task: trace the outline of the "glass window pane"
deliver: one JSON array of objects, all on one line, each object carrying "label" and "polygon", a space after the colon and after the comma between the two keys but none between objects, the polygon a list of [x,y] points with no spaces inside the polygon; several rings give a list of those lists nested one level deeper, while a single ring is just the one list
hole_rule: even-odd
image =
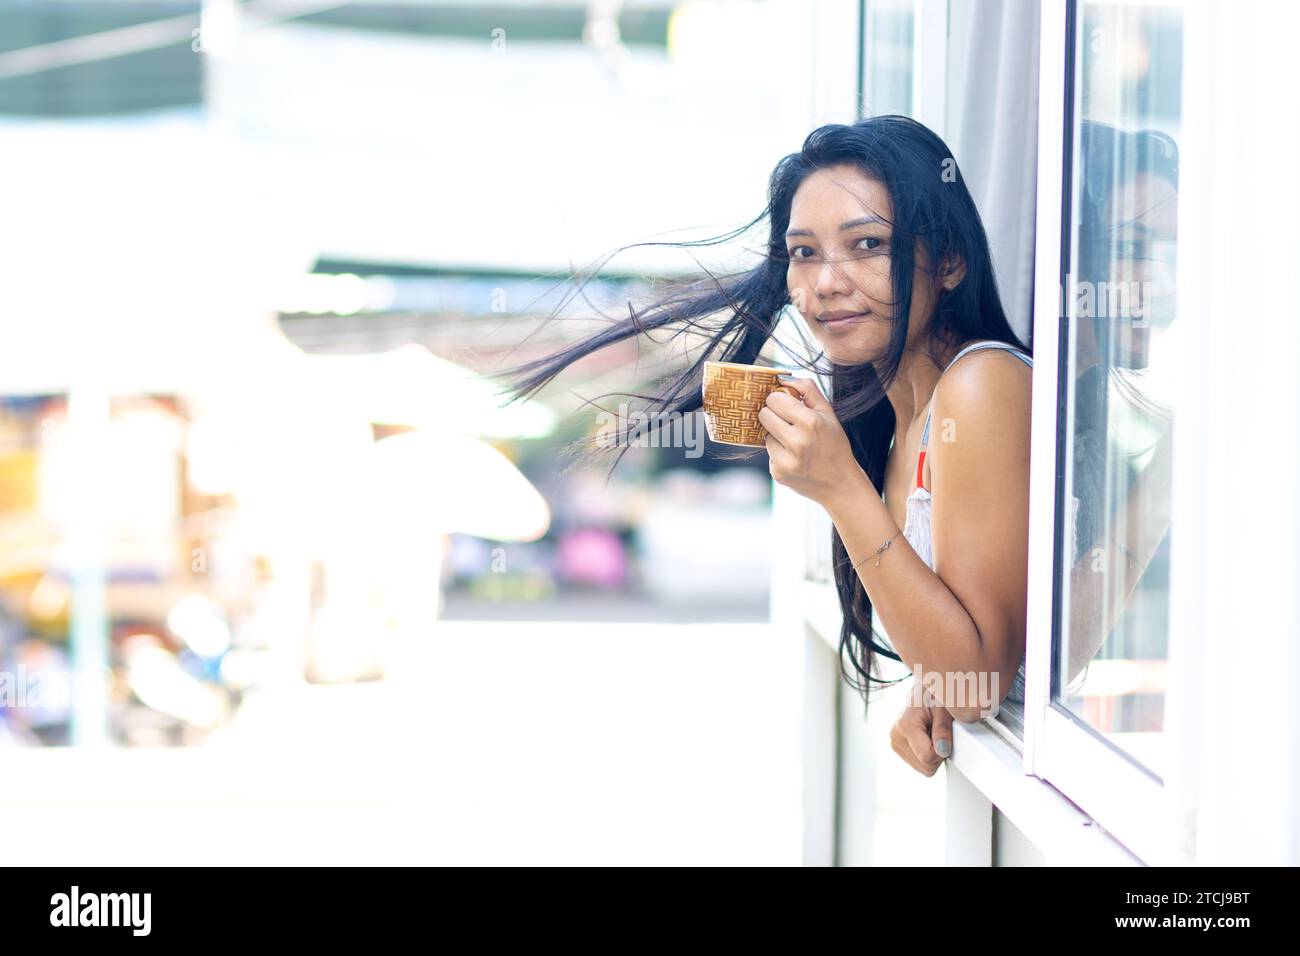
[{"label": "glass window pane", "polygon": [[865,61],[863,65],[865,98],[864,115],[902,114],[912,116],[913,68],[913,38],[914,0],[867,0],[865,14]]},{"label": "glass window pane", "polygon": [[1177,332],[1174,297],[1181,64],[1181,11],[1167,4],[1083,3],[1076,65],[1070,261],[1064,294],[1068,304],[1070,373],[1067,378],[1067,478],[1063,503],[1064,626],[1059,629],[1052,699],[1159,776],[1162,772],[1168,626],[1172,408],[1168,355]]}]

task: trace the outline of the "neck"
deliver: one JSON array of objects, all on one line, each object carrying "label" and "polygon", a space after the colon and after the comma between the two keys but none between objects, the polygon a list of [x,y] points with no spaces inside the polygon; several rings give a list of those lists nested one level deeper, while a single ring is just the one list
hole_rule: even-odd
[{"label": "neck", "polygon": [[901,447],[911,427],[924,417],[940,376],[953,356],[960,350],[960,346],[947,347],[940,352],[941,364],[936,364],[924,348],[910,346],[904,351],[897,374],[886,394],[894,410],[896,418],[895,443]]}]

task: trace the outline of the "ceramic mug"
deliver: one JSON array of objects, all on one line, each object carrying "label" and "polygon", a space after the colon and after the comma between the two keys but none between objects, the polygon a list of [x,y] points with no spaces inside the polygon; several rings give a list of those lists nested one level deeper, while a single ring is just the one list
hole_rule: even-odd
[{"label": "ceramic mug", "polygon": [[793,387],[779,383],[778,377],[794,377],[794,371],[786,369],[726,362],[709,361],[705,363],[702,390],[703,407],[707,433],[710,440],[721,443],[751,447],[766,447],[767,431],[758,420],[758,413],[765,406],[768,395],[775,391],[783,391],[802,401],[800,393]]}]

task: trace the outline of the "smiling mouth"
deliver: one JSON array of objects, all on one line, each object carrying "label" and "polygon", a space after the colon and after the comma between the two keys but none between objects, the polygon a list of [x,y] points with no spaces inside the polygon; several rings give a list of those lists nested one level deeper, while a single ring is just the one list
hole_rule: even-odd
[{"label": "smiling mouth", "polygon": [[823,328],[833,330],[849,326],[861,321],[867,317],[870,313],[860,313],[856,314],[832,319],[819,319],[817,320]]}]

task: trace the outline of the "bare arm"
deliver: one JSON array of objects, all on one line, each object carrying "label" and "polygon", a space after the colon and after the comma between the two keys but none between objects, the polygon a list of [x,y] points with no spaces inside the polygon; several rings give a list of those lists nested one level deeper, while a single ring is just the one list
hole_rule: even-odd
[{"label": "bare arm", "polygon": [[[871,600],[876,615],[881,619],[899,656],[914,674],[919,669],[940,674],[988,670],[978,629],[966,609],[938,575],[927,566],[905,538],[865,474],[860,475],[827,510]],[[954,717],[967,723],[978,719],[977,708],[957,706],[950,706]],[[876,546],[892,538],[889,548],[879,556],[880,566],[876,567]],[[935,695],[943,706],[951,705],[938,687]]]},{"label": "bare arm", "polygon": [[981,719],[994,701],[981,701],[959,694],[960,680],[950,683],[946,675],[998,675],[998,701],[1009,690],[1024,650],[1028,528],[1029,370],[1013,356],[975,355],[952,368],[941,380],[932,404],[936,429],[931,442],[934,572],[899,533],[876,563],[875,548],[900,531],[864,473],[856,475],[843,494],[827,503],[827,509],[901,660],[913,671],[939,675],[941,683],[927,686],[938,702],[966,724]]},{"label": "bare arm", "polygon": [[[1100,536],[1070,570],[1070,619],[1068,681],[1073,680],[1094,657],[1129,600],[1171,523],[1170,505],[1172,444],[1171,434],[1167,431],[1160,439],[1150,462],[1133,481],[1124,507],[1116,519],[1107,521]],[[1121,545],[1128,549],[1128,555],[1119,549]]]}]

